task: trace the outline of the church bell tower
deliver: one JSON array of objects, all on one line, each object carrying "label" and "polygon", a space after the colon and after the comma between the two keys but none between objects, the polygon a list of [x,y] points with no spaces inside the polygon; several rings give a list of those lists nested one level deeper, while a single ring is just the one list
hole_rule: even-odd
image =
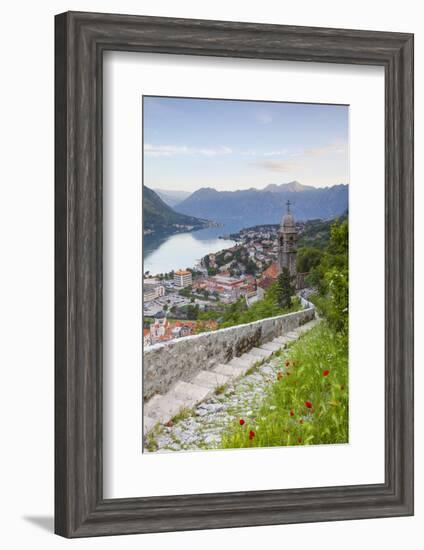
[{"label": "church bell tower", "polygon": [[284,267],[287,268],[290,274],[293,278],[296,277],[297,237],[297,233],[294,218],[290,211],[291,202],[288,200],[286,204],[287,208],[287,212],[283,217],[280,226],[278,236],[278,262],[279,272],[281,272]]}]

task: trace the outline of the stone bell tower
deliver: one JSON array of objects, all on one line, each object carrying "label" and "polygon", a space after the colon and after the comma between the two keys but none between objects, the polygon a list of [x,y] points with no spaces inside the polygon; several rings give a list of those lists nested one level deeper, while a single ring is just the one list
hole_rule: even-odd
[{"label": "stone bell tower", "polygon": [[287,208],[287,212],[283,217],[280,226],[278,236],[278,264],[279,271],[280,273],[285,266],[288,269],[291,276],[296,278],[297,237],[297,233],[294,218],[290,211],[291,202],[288,200],[286,204]]}]

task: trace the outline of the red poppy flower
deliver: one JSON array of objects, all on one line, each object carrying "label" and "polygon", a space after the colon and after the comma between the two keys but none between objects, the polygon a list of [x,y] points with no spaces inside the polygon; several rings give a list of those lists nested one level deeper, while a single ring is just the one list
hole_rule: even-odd
[{"label": "red poppy flower", "polygon": [[306,401],[305,404],[306,407],[310,409],[312,408],[312,403],[310,401]]},{"label": "red poppy flower", "polygon": [[285,365],[287,367],[289,367],[290,363],[290,361],[288,360],[286,360]]},{"label": "red poppy flower", "polygon": [[328,370],[324,370],[323,372],[323,376],[325,377],[329,375],[330,371]]},{"label": "red poppy flower", "polygon": [[239,422],[239,423],[242,427],[245,423],[244,419],[240,419]]},{"label": "red poppy flower", "polygon": [[253,440],[253,439],[255,436],[255,432],[252,430],[250,430],[249,435],[249,439],[252,440]]},{"label": "red poppy flower", "polygon": [[295,414],[294,410],[292,410],[294,409],[290,410],[290,416],[294,416]]}]

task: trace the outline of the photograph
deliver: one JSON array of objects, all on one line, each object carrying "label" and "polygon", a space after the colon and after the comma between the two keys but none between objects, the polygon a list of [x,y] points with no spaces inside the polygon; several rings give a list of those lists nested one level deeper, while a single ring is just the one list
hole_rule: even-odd
[{"label": "photograph", "polygon": [[143,453],[305,445],[342,444],[349,443],[348,418],[348,196],[349,192],[348,133],[349,106],[218,99],[143,96]]},{"label": "photograph", "polygon": [[314,550],[364,550],[377,542],[383,550],[418,549],[423,538],[424,484],[419,465],[424,457],[424,411],[420,399],[424,376],[413,362],[424,363],[419,337],[423,330],[424,264],[419,237],[424,234],[424,185],[413,184],[424,176],[422,114],[419,98],[424,87],[424,32],[419,2],[381,4],[360,0],[350,7],[330,0],[298,2],[215,2],[146,0],[141,3],[91,0],[79,4],[52,0],[43,3],[25,1],[2,4],[2,136],[1,269],[2,461],[1,539],[4,550],[66,550],[67,539],[73,550],[139,549],[252,550],[276,544],[295,550],[307,545]]}]

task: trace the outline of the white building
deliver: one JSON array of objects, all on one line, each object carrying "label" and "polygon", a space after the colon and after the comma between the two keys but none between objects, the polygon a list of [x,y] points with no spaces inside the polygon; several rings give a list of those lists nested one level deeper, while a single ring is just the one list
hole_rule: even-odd
[{"label": "white building", "polygon": [[166,318],[156,318],[153,324],[150,325],[150,337],[152,344],[165,336],[169,327],[169,323]]},{"label": "white building", "polygon": [[145,279],[143,287],[144,294],[143,299],[144,302],[149,302],[154,300],[165,295],[165,288],[162,284],[147,282]]},{"label": "white building", "polygon": [[186,270],[179,270],[174,273],[174,283],[177,287],[184,288],[192,285],[192,274],[190,271]]}]

